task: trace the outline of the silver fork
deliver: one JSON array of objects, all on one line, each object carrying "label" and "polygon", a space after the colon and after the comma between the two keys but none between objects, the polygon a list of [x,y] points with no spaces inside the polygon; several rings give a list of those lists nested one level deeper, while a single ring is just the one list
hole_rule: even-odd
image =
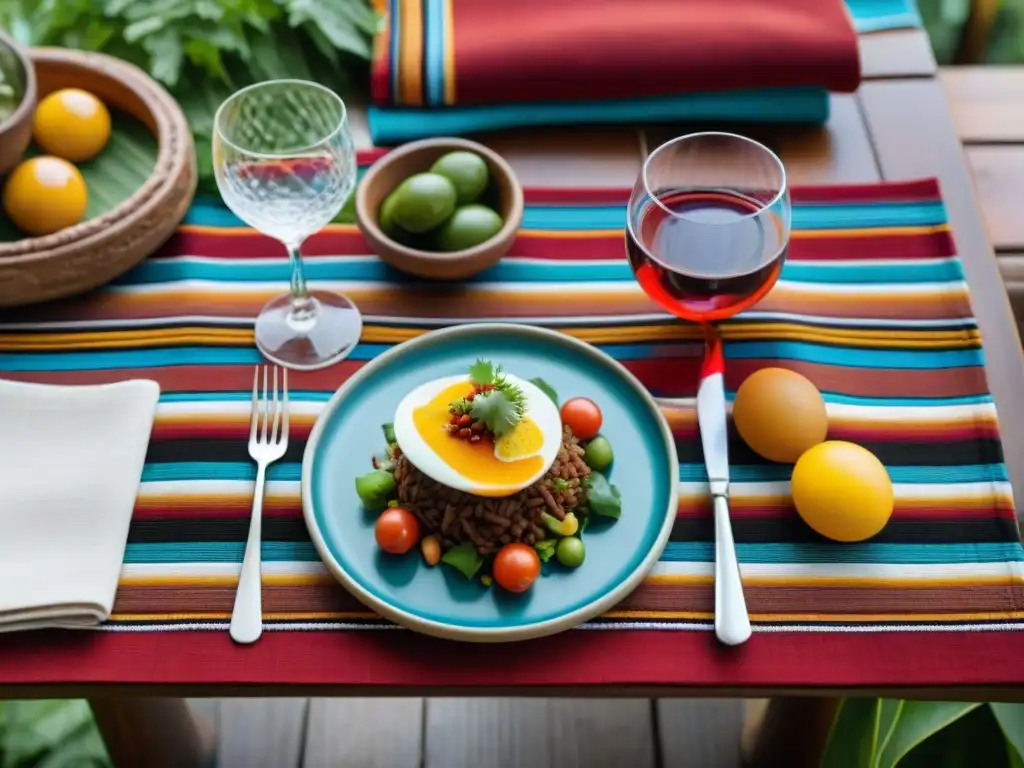
[{"label": "silver fork", "polygon": [[268,388],[268,366],[263,366],[262,395],[259,386],[260,365],[254,371],[251,424],[248,448],[250,456],[258,464],[250,526],[230,624],[230,636],[238,643],[251,643],[258,639],[262,632],[261,573],[261,535],[262,509],[267,467],[284,456],[288,443],[289,424],[288,403],[287,370],[282,368],[281,396],[278,387],[278,366],[273,366],[272,393]]}]

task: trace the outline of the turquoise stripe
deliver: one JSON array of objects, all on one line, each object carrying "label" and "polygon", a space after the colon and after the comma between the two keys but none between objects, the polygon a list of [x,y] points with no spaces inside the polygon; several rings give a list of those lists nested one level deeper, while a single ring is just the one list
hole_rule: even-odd
[{"label": "turquoise stripe", "polygon": [[424,86],[426,103],[431,106],[440,106],[444,105],[445,25],[444,0],[425,0],[423,11],[423,19],[425,35],[424,58],[425,81]]},{"label": "turquoise stripe", "polygon": [[[803,342],[781,341],[731,342],[724,347],[728,359],[748,359],[755,358],[786,359],[850,367],[902,369],[932,369],[984,365],[984,358],[981,349],[933,350],[907,350],[861,349],[845,346],[837,347]],[[240,347],[206,347],[185,346],[165,349],[149,349],[60,353],[0,353],[0,370],[19,371],[92,370],[145,367],[165,367],[179,365],[237,365],[258,363],[263,361],[256,348]],[[653,344],[594,345],[618,360],[636,360],[690,354],[693,344],[664,343]],[[392,346],[383,344],[361,344],[350,354],[349,359],[365,361],[372,359]]]},{"label": "turquoise stripe", "polygon": [[[827,403],[843,404],[870,407],[939,407],[990,404],[994,401],[991,395],[983,395],[947,398],[885,398],[863,397],[824,392],[823,397]],[[250,401],[251,395],[248,390],[231,392],[199,392],[161,393],[160,402],[185,402]],[[290,392],[291,399],[297,401],[326,402],[333,396],[333,392],[294,390]],[[730,392],[726,395],[730,401],[735,398],[735,392]]]},{"label": "turquoise stripe", "polygon": [[923,26],[923,22],[914,0],[845,0],[854,21],[854,27],[858,33],[864,33],[903,28],[915,28]]},{"label": "turquoise stripe", "polygon": [[[724,345],[726,359],[752,359],[759,358],[800,360],[822,364],[878,369],[935,369],[985,365],[982,349],[926,350],[859,349],[845,346],[837,347],[780,340],[761,342],[732,342]],[[656,356],[649,353],[646,357]]]},{"label": "turquoise stripe", "polygon": [[[748,563],[863,563],[926,564],[1016,562],[1024,561],[1024,553],[1019,543],[969,544],[890,544],[868,543],[849,544],[801,543],[741,544],[736,544],[740,561]],[[124,560],[128,564],[151,563],[225,562],[241,563],[245,542],[189,542],[143,543],[128,542]],[[269,561],[316,562],[319,558],[312,544],[308,542],[264,542],[261,548],[262,559]],[[714,562],[713,542],[669,542],[662,556],[662,562]]]},{"label": "turquoise stripe", "polygon": [[[249,461],[234,462],[170,462],[145,464],[141,481],[148,482],[168,481],[225,480],[249,481],[255,478],[255,465]],[[892,466],[887,468],[893,482],[911,484],[940,484],[1009,481],[1004,464],[979,464],[959,466]],[[753,466],[735,465],[730,468],[732,482],[758,483],[789,480],[792,470],[790,465],[767,465]],[[299,481],[301,477],[301,462],[284,462],[271,465],[268,471],[268,479],[280,481]],[[679,478],[680,482],[704,482],[708,478],[703,464],[690,464],[680,465]]]},{"label": "turquoise stripe", "polygon": [[[735,546],[740,562],[762,564],[849,563],[931,564],[1017,562],[1024,561],[1024,552],[1019,542],[1009,543],[963,544],[815,543],[780,543],[754,544],[740,543]],[[710,542],[669,542],[661,558],[662,562],[714,562],[714,544]]]},{"label": "turquoise stripe", "polygon": [[828,91],[816,86],[786,87],[711,93],[690,93],[661,96],[611,100],[533,102],[422,109],[369,106],[368,115],[371,138],[376,146],[386,146],[421,138],[456,135],[516,127],[594,124],[620,124],[718,121],[726,123],[798,123],[821,124],[828,120],[830,108]]},{"label": "turquoise stripe", "polygon": [[[964,276],[960,262],[954,258],[935,263],[886,263],[849,265],[839,262],[810,264],[793,261],[785,263],[782,279],[799,282],[855,284],[868,283],[901,284],[960,281]],[[176,258],[147,260],[114,282],[118,285],[142,285],[187,280],[238,282],[286,282],[290,279],[287,259],[242,262],[231,260],[203,260]],[[504,260],[473,278],[470,282],[600,282],[633,280],[633,274],[623,256],[622,262],[577,262]],[[331,259],[312,257],[304,261],[306,279],[318,280],[414,281],[392,269],[374,256]]]},{"label": "turquoise stripe", "polygon": [[[193,562],[214,563],[222,562],[233,563],[241,563],[244,552],[245,542],[180,542],[142,543],[129,542],[126,547],[124,561],[127,564],[160,563],[189,563]],[[315,562],[320,560],[312,542],[291,542],[263,541],[261,547],[261,558],[266,561],[286,561]]]},{"label": "turquoise stripe", "polygon": [[[919,202],[843,204],[810,204],[793,206],[792,229],[808,230],[938,225],[948,221],[942,201]],[[598,206],[546,205],[529,205],[524,212],[522,228],[566,231],[623,230],[625,223],[625,206],[611,205]],[[224,206],[196,203],[189,210],[183,223],[217,227],[239,227],[245,225]]]}]

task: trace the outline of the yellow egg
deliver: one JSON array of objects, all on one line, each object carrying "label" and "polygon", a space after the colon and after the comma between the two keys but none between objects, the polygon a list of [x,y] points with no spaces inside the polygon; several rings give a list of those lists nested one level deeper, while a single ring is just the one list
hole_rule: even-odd
[{"label": "yellow egg", "polygon": [[80,89],[68,88],[53,92],[40,101],[34,114],[33,139],[47,153],[75,162],[80,162],[93,158],[107,145],[111,131],[111,118],[106,106],[92,94]]},{"label": "yellow egg", "polygon": [[822,442],[827,437],[828,423],[824,400],[814,384],[798,373],[783,368],[767,368],[756,371],[744,381],[737,392],[733,406],[733,422],[741,437],[756,453],[772,461],[783,463],[794,463],[808,449]]},{"label": "yellow egg", "polygon": [[9,217],[19,229],[31,235],[39,236],[53,233],[79,222],[85,213],[88,197],[85,181],[76,167],[63,159],[50,156],[39,156],[23,162],[10,174],[3,191],[3,207]]},{"label": "yellow egg", "polygon": [[869,451],[858,445],[843,441],[827,441],[812,447],[799,458],[793,471],[791,484],[793,501],[798,513],[809,526],[825,537],[842,542],[862,541],[876,535],[887,523],[893,511],[894,499],[892,484],[884,465]]}]

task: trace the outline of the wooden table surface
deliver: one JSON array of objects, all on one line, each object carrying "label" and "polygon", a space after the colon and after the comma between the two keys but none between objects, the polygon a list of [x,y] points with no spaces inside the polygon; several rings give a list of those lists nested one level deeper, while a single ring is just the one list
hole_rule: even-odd
[{"label": "wooden table surface", "polygon": [[[921,30],[876,33],[861,37],[863,84],[857,94],[832,96],[832,117],[824,128],[726,126],[766,143],[782,157],[793,184],[819,184],[938,177],[973,298],[973,305],[987,349],[987,372],[1000,416],[1007,463],[1016,498],[1024,498],[1024,411],[1014,402],[1024,390],[1024,362],[1017,330],[980,214],[975,192],[954,128],[926,36]],[[685,129],[659,127],[567,129],[555,131],[521,131],[483,139],[511,162],[525,186],[632,186],[646,152]],[[184,689],[141,689],[116,686],[66,689],[23,687],[0,687],[0,696],[77,695],[184,695]],[[250,687],[229,689],[191,686],[187,692],[200,696],[341,695],[350,691],[307,688]],[[643,692],[594,687],[586,691],[588,695],[766,696],[773,692],[711,689]],[[108,699],[93,701],[107,735],[126,734],[125,708]],[[1007,697],[1013,692],[983,689],[971,691],[893,691],[941,698],[950,696]],[[129,737],[121,758],[127,764],[140,755],[139,739]],[[354,122],[358,139],[366,143],[365,127]],[[414,695],[454,693],[450,691],[416,691]],[[535,692],[509,689],[508,694],[539,695]],[[161,715],[168,719],[177,716],[165,709]],[[164,739],[165,756],[174,752]],[[128,706],[142,712],[140,702]],[[545,690],[542,695],[565,693]]]}]

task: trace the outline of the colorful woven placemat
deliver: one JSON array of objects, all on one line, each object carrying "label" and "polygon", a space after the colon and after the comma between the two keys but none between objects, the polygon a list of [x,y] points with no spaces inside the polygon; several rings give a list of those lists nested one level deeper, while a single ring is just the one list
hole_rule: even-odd
[{"label": "colorful woven placemat", "polygon": [[[244,228],[224,208],[197,202],[179,233],[162,251],[108,288],[77,300],[5,313],[0,319],[0,376],[63,385],[149,377],[161,383],[162,394],[112,620],[97,632],[0,639],[0,680],[481,684],[624,683],[808,684],[1006,682],[1024,676],[1010,655],[1024,646],[1024,560],[976,323],[936,182],[920,182],[794,190],[794,233],[789,259],[777,288],[755,310],[724,326],[728,387],[732,392],[751,371],[772,364],[809,375],[826,395],[832,437],[862,443],[883,459],[896,486],[896,510],[888,527],[870,543],[840,544],[823,541],[801,522],[788,500],[788,468],[759,460],[737,440],[732,443],[734,527],[755,634],[743,649],[723,650],[712,641],[712,525],[693,405],[701,345],[697,329],[658,312],[636,285],[622,252],[625,190],[528,190],[523,230],[508,259],[464,286],[423,282],[401,276],[376,260],[352,225],[333,225],[307,242],[307,277],[319,287],[343,289],[366,314],[363,341],[349,360],[331,369],[292,376],[293,441],[284,460],[271,468],[264,528],[264,606],[269,632],[252,648],[233,647],[226,630],[248,525],[254,469],[245,451],[252,367],[260,359],[252,344],[252,319],[264,302],[287,286],[288,268],[281,246]],[[433,328],[483,318],[539,323],[588,340],[621,361],[658,396],[679,442],[681,501],[671,542],[653,573],[629,599],[581,631],[490,652],[412,635],[372,616],[328,576],[306,534],[299,502],[299,473],[305,437],[322,405],[347,376],[381,351]]]}]

